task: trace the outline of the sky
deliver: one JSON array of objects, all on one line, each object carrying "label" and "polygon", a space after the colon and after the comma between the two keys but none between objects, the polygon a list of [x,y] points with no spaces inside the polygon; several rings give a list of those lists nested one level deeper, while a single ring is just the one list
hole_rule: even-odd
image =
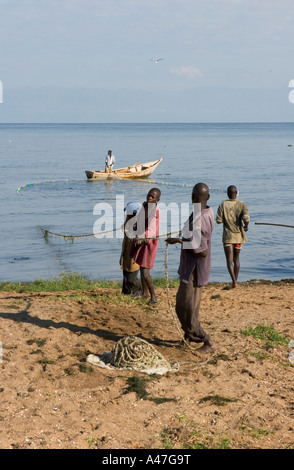
[{"label": "sky", "polygon": [[0,80],[2,87],[2,104],[0,95],[0,122],[74,122],[158,122],[237,121],[248,120],[293,121],[294,105],[289,98],[289,82],[294,79],[294,0],[0,0]]}]

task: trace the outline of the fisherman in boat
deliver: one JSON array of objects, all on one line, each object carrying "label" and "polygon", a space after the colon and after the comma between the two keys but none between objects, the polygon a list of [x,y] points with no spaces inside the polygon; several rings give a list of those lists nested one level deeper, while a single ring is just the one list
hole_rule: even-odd
[{"label": "fisherman in boat", "polygon": [[112,172],[113,171],[113,167],[115,162],[115,158],[113,154],[112,155],[112,150],[109,150],[107,156],[106,155],[105,166],[105,172],[108,173]]}]

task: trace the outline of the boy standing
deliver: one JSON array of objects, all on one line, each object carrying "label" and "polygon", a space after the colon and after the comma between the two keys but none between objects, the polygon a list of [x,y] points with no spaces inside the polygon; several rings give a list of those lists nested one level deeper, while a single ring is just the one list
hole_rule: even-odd
[{"label": "boy standing", "polygon": [[133,242],[130,254],[133,258],[135,263],[139,264],[140,266],[141,279],[143,292],[141,297],[148,298],[148,292],[150,297],[149,305],[154,305],[158,303],[155,293],[150,271],[153,267],[159,241],[158,238],[159,234],[160,216],[160,211],[157,205],[160,199],[161,191],[157,188],[153,188],[148,192],[146,200],[142,205],[142,207],[137,217],[137,228],[138,238],[134,239]]},{"label": "boy standing", "polygon": [[[207,202],[210,197],[208,186],[203,183],[199,183],[194,186],[192,193],[192,200],[193,204],[199,204],[201,211],[200,219],[201,225],[199,229],[199,242],[194,245],[187,240],[178,238],[170,238],[165,241],[170,244],[181,243],[181,249],[180,263],[178,271],[180,279],[180,285],[176,297],[176,312],[184,332],[184,339],[189,344],[193,342],[204,344],[196,351],[205,354],[215,351],[216,347],[201,325],[199,319],[200,303],[203,290],[205,285],[208,284],[211,266],[211,237],[214,224],[214,216],[212,208],[207,206]],[[189,219],[190,226],[194,223],[192,213]]]},{"label": "boy standing", "polygon": [[240,266],[239,256],[242,246],[247,240],[246,234],[243,232],[247,232],[250,218],[247,205],[243,202],[237,199],[238,192],[236,186],[232,185],[227,188],[228,199],[220,204],[217,211],[216,221],[218,224],[223,223],[223,234],[222,238],[227,265],[228,270],[232,280],[232,286],[233,288],[237,287],[237,283]]},{"label": "boy standing", "polygon": [[[123,280],[122,293],[128,295],[133,295],[137,294],[141,292],[141,283],[138,277],[140,266],[134,262],[130,255],[130,252],[132,244],[132,240],[124,232],[124,237],[122,245],[122,249],[120,259],[120,264],[123,271]],[[126,217],[124,227],[125,228],[126,224],[138,213],[141,207],[141,204],[134,202],[130,202],[125,206]]]}]

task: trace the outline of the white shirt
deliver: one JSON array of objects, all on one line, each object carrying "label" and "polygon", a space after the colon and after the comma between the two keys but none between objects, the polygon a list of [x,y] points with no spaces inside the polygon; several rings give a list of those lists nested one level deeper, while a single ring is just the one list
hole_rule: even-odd
[{"label": "white shirt", "polygon": [[115,162],[115,156],[113,155],[108,155],[106,156],[105,165],[108,167],[112,166]]}]

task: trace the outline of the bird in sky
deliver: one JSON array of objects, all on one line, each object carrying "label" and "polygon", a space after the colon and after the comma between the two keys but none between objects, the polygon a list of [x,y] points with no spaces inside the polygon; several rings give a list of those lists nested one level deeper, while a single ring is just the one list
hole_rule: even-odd
[{"label": "bird in sky", "polygon": [[162,60],[165,60],[162,58],[158,58],[160,59],[149,59],[155,63],[157,63]]}]

